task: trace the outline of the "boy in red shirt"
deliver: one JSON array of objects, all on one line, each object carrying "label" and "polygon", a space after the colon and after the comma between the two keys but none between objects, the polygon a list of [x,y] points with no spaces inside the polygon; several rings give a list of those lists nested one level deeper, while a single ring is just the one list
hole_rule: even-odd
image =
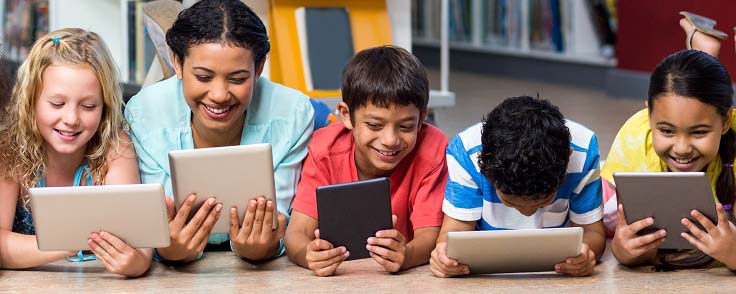
[{"label": "boy in red shirt", "polygon": [[355,55],[345,68],[342,89],[342,100],[336,107],[343,122],[323,128],[313,134],[292,208],[291,220],[286,233],[285,244],[289,259],[300,266],[311,269],[319,276],[331,276],[350,253],[344,246],[335,247],[327,241],[319,238],[316,198],[316,187],[389,176],[394,229],[379,231],[365,243],[374,260],[389,272],[395,272],[427,263],[443,218],[441,208],[448,175],[445,152],[448,142],[444,134],[434,126],[424,123],[429,93],[426,72],[417,58],[402,48],[391,46],[384,46],[364,50]]}]

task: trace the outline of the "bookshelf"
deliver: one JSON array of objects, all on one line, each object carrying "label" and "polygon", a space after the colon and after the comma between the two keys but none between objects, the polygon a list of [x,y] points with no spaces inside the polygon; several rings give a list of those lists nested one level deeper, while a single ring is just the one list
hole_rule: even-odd
[{"label": "bookshelf", "polygon": [[52,31],[60,28],[71,27],[77,27],[93,31],[100,35],[110,49],[113,58],[116,62],[123,80],[128,81],[129,69],[126,65],[129,58],[128,49],[128,37],[127,28],[128,24],[127,9],[128,0],[50,0],[49,3],[49,30]]},{"label": "bookshelf", "polygon": [[[144,3],[152,0],[0,0],[0,22],[4,28],[0,32],[0,39],[5,46],[10,37],[7,33],[9,24],[13,24],[17,27],[23,28],[23,38],[16,42],[21,51],[29,49],[38,34],[66,27],[77,27],[96,32],[105,40],[118,67],[122,83],[128,87],[127,92],[136,93],[155,57],[155,50],[150,39],[145,33],[141,18],[141,8]],[[385,0],[390,22],[392,43],[410,50],[412,45],[412,0]],[[454,93],[450,92],[447,84],[449,69],[449,59],[443,58],[443,81],[441,89],[431,91],[430,107],[448,107],[454,105],[455,98]],[[268,24],[271,0],[242,0],[247,4]],[[33,19],[38,21],[31,23],[8,12],[8,8],[17,7],[22,7],[22,13],[37,13]],[[4,49],[7,61],[20,62],[27,57],[21,53],[6,54],[11,50]],[[270,65],[268,62],[264,72],[265,77],[270,75]],[[441,48],[439,32],[437,38],[437,46]],[[8,21],[9,16],[18,20],[12,23]],[[334,99],[328,103],[336,104],[339,99]],[[441,2],[446,0],[437,0],[438,10]],[[274,28],[267,28],[270,35]],[[311,1],[304,1],[305,5]],[[190,4],[191,1],[183,1]]]},{"label": "bookshelf", "polygon": [[[609,1],[602,0],[449,0],[449,44],[452,49],[466,51],[545,60],[608,67],[615,67],[617,62],[614,54],[615,31],[616,25]],[[439,47],[440,15],[440,0],[413,0],[413,43],[420,46]]]},{"label": "bookshelf", "polygon": [[144,32],[142,20],[142,4],[148,1],[142,0],[49,0],[49,30],[52,31],[60,28],[71,27],[77,27],[93,31],[101,36],[109,48],[118,68],[122,81],[126,83],[140,84],[155,55],[155,51],[150,39]]}]

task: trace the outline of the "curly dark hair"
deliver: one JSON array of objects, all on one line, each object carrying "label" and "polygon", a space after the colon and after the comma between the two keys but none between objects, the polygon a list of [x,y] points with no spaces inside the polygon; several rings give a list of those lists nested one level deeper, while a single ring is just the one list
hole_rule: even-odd
[{"label": "curly dark hair", "polygon": [[256,68],[263,61],[270,49],[270,44],[266,29],[259,17],[246,5],[238,0],[203,0],[180,12],[176,20],[166,34],[167,43],[182,65],[189,49],[193,46],[208,43],[219,43],[232,45],[251,50],[253,55]]},{"label": "curly dark hair", "polygon": [[482,150],[479,159],[480,170],[493,184],[502,193],[516,197],[522,197],[526,200],[536,200],[548,198],[550,193],[555,192],[564,180],[569,160],[571,135],[558,108],[545,99],[539,99],[527,96],[507,98],[484,117],[482,129]]}]

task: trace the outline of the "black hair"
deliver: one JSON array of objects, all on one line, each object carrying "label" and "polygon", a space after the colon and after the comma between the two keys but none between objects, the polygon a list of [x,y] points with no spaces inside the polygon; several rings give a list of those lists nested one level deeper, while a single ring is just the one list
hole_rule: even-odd
[{"label": "black hair", "polygon": [[426,72],[420,61],[413,55],[401,47],[391,46],[380,46],[358,52],[349,62],[343,72],[342,93],[342,100],[346,103],[351,114],[351,120],[355,109],[371,104],[378,107],[387,108],[393,105],[407,106],[412,105],[416,106],[422,114],[426,113],[429,94],[429,85]]},{"label": "black hair", "polygon": [[571,136],[563,116],[557,107],[545,99],[539,99],[527,96],[507,98],[484,117],[482,124],[482,149],[479,158],[479,167],[484,176],[488,178],[498,190],[505,194],[530,200],[548,199],[550,193],[555,192],[564,181],[569,160]]},{"label": "black hair", "polygon": [[258,67],[270,50],[270,45],[266,29],[259,17],[246,5],[238,0],[203,0],[180,12],[176,20],[166,34],[167,43],[182,66],[190,48],[196,45],[208,43],[218,43],[232,45],[251,50],[253,55],[255,66]]},{"label": "black hair", "polygon": [[[667,57],[658,64],[651,75],[648,94],[648,109],[651,116],[653,110],[654,101],[665,95],[672,94],[683,97],[691,98],[714,107],[724,121],[732,110],[734,90],[731,85],[731,79],[725,67],[714,57],[701,51],[693,50],[682,50]],[[724,167],[716,180],[716,196],[722,205],[733,204],[736,197],[736,191],[733,168]],[[699,253],[677,260],[670,260],[666,254],[660,258],[662,265],[657,269],[664,270],[683,268],[700,267],[711,263],[713,259],[703,253]],[[729,130],[721,136],[718,153],[723,163],[733,163],[736,158],[736,138],[733,131],[729,125]],[[727,212],[729,220],[734,221],[732,210]]]}]

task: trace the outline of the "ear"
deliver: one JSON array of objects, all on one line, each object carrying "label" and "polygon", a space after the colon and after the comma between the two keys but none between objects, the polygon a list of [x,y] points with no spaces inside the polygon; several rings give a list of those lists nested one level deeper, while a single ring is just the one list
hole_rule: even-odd
[{"label": "ear", "polygon": [[264,69],[266,60],[266,59],[265,55],[264,57],[258,65],[256,65],[256,75],[255,80],[257,80],[261,75]]},{"label": "ear", "polygon": [[343,101],[339,102],[336,108],[339,116],[343,123],[346,128],[352,130],[353,128],[352,122],[350,116],[350,112],[347,104]]},{"label": "ear", "polygon": [[172,52],[174,51],[170,51],[171,57],[176,75],[179,80],[182,80],[183,78],[183,71],[182,66],[183,68],[183,62],[180,62],[179,58]]},{"label": "ear", "polygon": [[732,118],[733,116],[733,109],[729,109],[729,110],[723,124],[722,129],[722,135],[724,135],[730,130]]},{"label": "ear", "polygon": [[645,108],[649,109],[647,108],[649,108],[648,105],[648,99],[644,101],[644,104]]}]

